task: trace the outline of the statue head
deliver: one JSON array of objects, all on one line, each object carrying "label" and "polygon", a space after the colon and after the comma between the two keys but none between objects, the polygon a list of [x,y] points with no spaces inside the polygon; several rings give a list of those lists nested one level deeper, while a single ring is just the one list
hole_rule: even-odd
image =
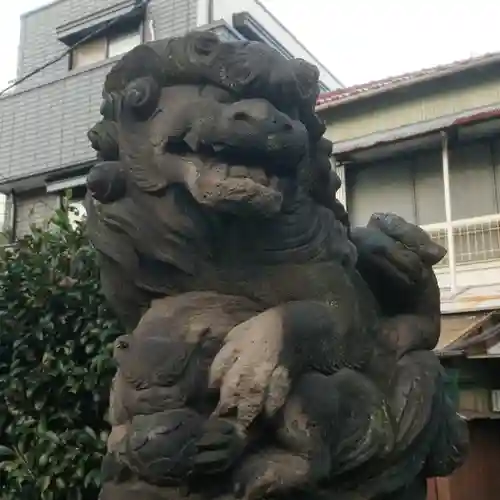
[{"label": "statue head", "polygon": [[296,186],[301,175],[309,164],[310,151],[321,139],[324,128],[314,111],[318,90],[318,69],[302,60],[289,60],[265,44],[253,42],[222,43],[215,34],[208,32],[194,32],[185,36],[140,45],[124,56],[114,67],[106,78],[103,92],[102,119],[88,134],[102,161],[89,176],[89,189],[96,199],[103,202],[116,200],[129,185],[148,193],[158,193],[175,184],[184,186],[199,204],[216,211],[244,214],[271,215],[280,211],[284,199]]}]

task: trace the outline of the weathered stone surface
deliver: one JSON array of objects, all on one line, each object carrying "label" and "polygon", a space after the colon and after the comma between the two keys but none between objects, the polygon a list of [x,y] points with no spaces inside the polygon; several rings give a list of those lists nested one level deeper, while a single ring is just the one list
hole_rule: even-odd
[{"label": "weathered stone surface", "polygon": [[442,368],[432,352],[439,336],[440,320],[439,290],[431,267],[446,255],[424,232],[393,214],[375,214],[365,228],[351,228],[344,208],[334,196],[341,183],[330,167],[331,143],[322,137],[325,128],[313,110],[318,90],[318,70],[303,61],[287,60],[268,47],[257,43],[223,43],[210,33],[192,33],[184,37],[142,45],[131,51],[112,69],[104,85],[102,119],[88,135],[100,161],[89,175],[88,231],[99,255],[103,290],[123,322],[126,333],[115,342],[118,371],[112,388],[110,418],[113,429],[103,467],[104,485],[100,500],[147,499],[256,499],[274,496],[305,499],[425,500],[425,477],[450,474],[462,461],[467,447],[467,430],[444,393]]}]

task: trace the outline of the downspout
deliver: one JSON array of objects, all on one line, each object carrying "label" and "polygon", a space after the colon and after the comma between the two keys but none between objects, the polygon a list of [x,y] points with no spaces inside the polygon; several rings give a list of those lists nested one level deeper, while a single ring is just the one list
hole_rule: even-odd
[{"label": "downspout", "polygon": [[7,204],[9,204],[10,208],[8,212],[10,229],[10,244],[15,243],[16,239],[17,227],[17,210],[16,195],[14,189],[12,189],[9,195],[9,199],[7,200]]},{"label": "downspout", "polygon": [[153,19],[149,19],[147,23],[148,30],[149,34],[149,38],[148,41],[155,41],[156,39],[156,33],[155,29],[154,20]]},{"label": "downspout", "polygon": [[214,19],[214,1],[216,0],[208,0],[207,11],[207,24],[209,24],[213,23]]},{"label": "downspout", "polygon": [[448,255],[451,293],[455,293],[457,288],[456,273],[456,265],[455,244],[453,230],[451,196],[449,166],[449,150],[448,135],[446,131],[441,131],[442,157],[442,169],[444,193],[445,214],[448,250]]},{"label": "downspout", "polygon": [[[196,6],[195,8],[197,13],[196,18],[196,26],[199,27],[210,25],[214,19],[214,10],[215,12],[214,0],[197,0],[193,2]],[[190,8],[192,3],[191,0],[189,0]]]}]

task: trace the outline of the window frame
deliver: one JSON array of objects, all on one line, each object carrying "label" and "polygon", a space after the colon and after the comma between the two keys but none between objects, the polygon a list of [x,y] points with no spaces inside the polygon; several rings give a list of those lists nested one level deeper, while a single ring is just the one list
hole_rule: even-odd
[{"label": "window frame", "polygon": [[[69,54],[68,66],[70,72],[78,71],[84,68],[92,67],[94,65],[102,63],[102,62],[123,56],[126,52],[110,57],[110,42],[112,42],[113,38],[117,38],[129,35],[139,35],[139,44],[144,43],[145,37],[145,22],[142,21],[132,29],[122,27],[111,30],[107,30],[103,35],[88,40],[72,49]],[[74,55],[75,51],[80,47],[84,47],[87,43],[91,43],[104,38],[105,49],[104,54],[104,58],[91,63],[77,66],[74,65],[75,58]]]}]

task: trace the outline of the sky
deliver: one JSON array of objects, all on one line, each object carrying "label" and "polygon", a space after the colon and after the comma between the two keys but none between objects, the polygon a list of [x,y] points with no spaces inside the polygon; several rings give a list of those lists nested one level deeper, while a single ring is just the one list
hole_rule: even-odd
[{"label": "sky", "polygon": [[[498,29],[500,14],[500,3],[492,0],[346,0],[338,2],[333,0],[262,0],[266,5],[327,68],[345,85],[351,85],[470,57],[489,52],[500,51],[500,35]],[[47,0],[2,0],[0,20],[0,89],[4,88],[9,80],[15,77],[20,14],[47,3]]]}]

